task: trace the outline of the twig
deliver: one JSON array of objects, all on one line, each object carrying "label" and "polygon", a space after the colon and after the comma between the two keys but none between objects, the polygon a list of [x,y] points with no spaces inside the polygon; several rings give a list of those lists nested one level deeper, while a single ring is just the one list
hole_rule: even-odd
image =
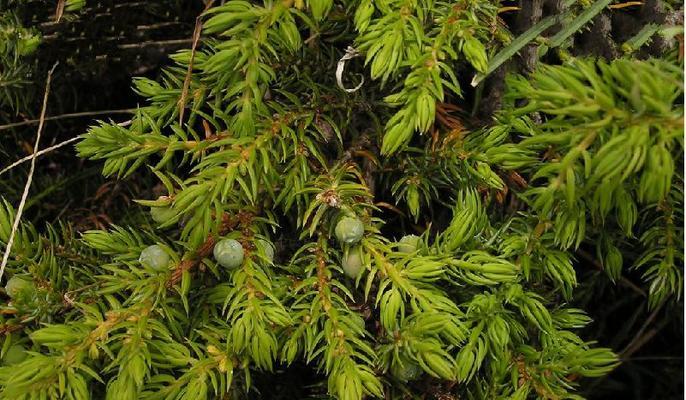
[{"label": "twig", "polygon": [[175,21],[170,21],[168,22],[162,22],[153,24],[145,25],[139,25],[135,28],[138,30],[151,30],[164,27],[179,25],[181,25],[181,22]]},{"label": "twig", "polygon": [[49,95],[52,75],[59,62],[56,62],[48,73],[46,80],[46,84],[41,113],[39,124],[37,131],[29,173],[19,205],[17,209],[11,232],[0,267],[0,281],[2,278],[6,265],[8,261],[15,236],[17,230],[20,222],[23,209],[27,199],[29,190],[32,182],[33,174],[35,170],[35,165],[41,134],[44,124],[45,114],[47,107],[47,102]]},{"label": "twig", "polygon": [[9,171],[15,167],[25,162],[36,158],[39,156],[74,142],[80,138],[79,136],[69,139],[58,144],[47,148],[18,160],[1,170],[0,171],[0,176]]},{"label": "twig", "polygon": [[669,361],[684,360],[684,357],[666,356],[646,356],[644,357],[633,357],[622,359],[622,362],[649,361]]},{"label": "twig", "polygon": [[[45,149],[41,150],[38,152],[30,155],[18,160],[6,167],[0,170],[0,176],[9,171],[15,167],[21,164],[34,158],[34,154],[36,158],[37,157],[45,154],[74,142],[81,138],[81,136],[77,136]],[[131,120],[116,124],[120,126],[125,126],[130,125],[131,121]]]},{"label": "twig", "polygon": [[628,2],[617,4],[613,4],[608,6],[608,8],[613,9],[619,9],[634,6],[642,6],[644,2],[640,1],[628,1]]},{"label": "twig", "polygon": [[137,43],[126,44],[118,45],[117,48],[122,50],[127,49],[136,49],[145,47],[150,46],[155,46],[178,45],[186,45],[193,42],[188,39],[173,39],[171,40],[149,41]]},{"label": "twig", "polygon": [[20,322],[17,324],[1,324],[0,327],[0,335],[7,335],[12,333],[23,329],[25,322]]},{"label": "twig", "polygon": [[[134,113],[137,109],[116,109],[114,110],[104,110],[69,113],[47,117],[44,118],[44,121],[49,121],[89,116],[93,116],[111,114],[127,114]],[[0,131],[14,128],[22,126],[35,124],[40,122],[39,118],[34,120],[30,120],[12,123],[4,125],[0,125]]]},{"label": "twig", "polygon": [[644,336],[643,334],[651,323],[654,321],[658,314],[665,302],[663,302],[657,307],[656,307],[646,320],[630,342],[620,353],[620,358],[624,359],[630,357],[634,353],[641,347],[646,343],[657,333],[658,329],[653,329]]},{"label": "twig", "polygon": [[55,22],[59,23],[64,12],[66,0],[59,0],[59,1],[56,8],[55,15]]},{"label": "twig", "polygon": [[[643,297],[647,297],[646,292],[641,288],[625,277],[621,276],[619,283],[627,287]],[[597,270],[603,271],[604,269],[602,265],[596,260],[595,260],[591,254],[581,249],[578,249],[577,253],[592,264]]]},{"label": "twig", "polygon": [[167,288],[171,288],[179,282],[183,278],[183,274],[200,264],[203,259],[211,254],[219,236],[221,236],[232,230],[244,220],[251,218],[251,215],[247,213],[240,213],[235,217],[233,218],[227,214],[223,215],[221,224],[218,235],[211,234],[199,248],[187,258],[183,260],[176,266],[166,284]]},{"label": "twig", "polygon": [[127,7],[132,8],[140,6],[147,6],[149,2],[145,1],[142,1],[138,2],[126,2],[118,4],[116,4],[112,7],[115,9],[120,8],[125,8]]},{"label": "twig", "polygon": [[202,26],[202,16],[213,4],[214,0],[207,1],[207,3],[202,13],[196,17],[194,31],[192,37],[191,53],[188,66],[184,80],[181,96],[179,100],[179,124],[182,125],[187,97],[190,84],[197,45],[200,38]]}]

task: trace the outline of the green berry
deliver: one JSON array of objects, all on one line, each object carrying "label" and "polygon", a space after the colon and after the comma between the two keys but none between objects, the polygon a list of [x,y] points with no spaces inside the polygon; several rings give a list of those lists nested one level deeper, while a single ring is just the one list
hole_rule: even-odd
[{"label": "green berry", "polygon": [[12,365],[17,364],[21,362],[26,359],[28,355],[23,345],[15,344],[10,347],[6,352],[2,360],[4,365]]},{"label": "green berry", "polygon": [[242,264],[244,257],[244,250],[241,244],[237,240],[231,239],[223,239],[215,244],[213,251],[214,257],[218,263],[224,267],[232,269],[238,267]]},{"label": "green berry", "polygon": [[160,245],[151,245],[144,249],[141,253],[139,259],[140,263],[157,271],[161,271],[167,268],[169,264],[170,260],[169,256]]},{"label": "green berry", "polygon": [[416,251],[418,246],[420,242],[420,238],[415,235],[406,235],[401,238],[399,242],[398,251],[402,253],[412,253]]},{"label": "green berry", "polygon": [[268,259],[269,263],[273,263],[274,258],[275,254],[275,250],[274,245],[270,242],[266,240],[260,239],[259,241],[267,259]]},{"label": "green berry", "polygon": [[403,381],[407,382],[418,378],[422,372],[420,368],[417,363],[409,359],[403,357],[402,366],[401,363],[394,363],[392,370],[394,376]]},{"label": "green berry", "polygon": [[348,277],[355,278],[359,275],[363,267],[363,254],[360,248],[356,247],[346,252],[342,260],[342,267],[344,272]]},{"label": "green berry", "polygon": [[360,241],[364,233],[364,225],[361,220],[355,217],[343,217],[337,224],[335,228],[335,234],[338,240],[343,243],[348,244],[354,244]]},{"label": "green berry", "polygon": [[9,279],[5,286],[5,290],[8,296],[12,298],[16,298],[20,296],[24,293],[27,293],[35,289],[33,282],[27,278],[19,276],[14,276]]},{"label": "green berry", "polygon": [[172,219],[176,215],[172,208],[167,206],[161,207],[151,207],[150,213],[152,218],[156,223],[161,224],[166,222]]}]

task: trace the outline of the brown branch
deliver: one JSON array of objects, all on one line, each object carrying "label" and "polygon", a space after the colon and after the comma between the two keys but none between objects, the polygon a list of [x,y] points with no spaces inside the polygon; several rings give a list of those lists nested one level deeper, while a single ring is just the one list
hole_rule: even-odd
[{"label": "brown branch", "polygon": [[[646,292],[641,288],[625,277],[621,276],[619,283],[624,286],[630,289],[638,294],[643,297],[647,297]],[[600,271],[604,271],[603,267],[598,260],[597,260],[589,253],[581,249],[576,252],[583,258],[591,263],[594,268]]]},{"label": "brown branch", "polygon": [[135,43],[118,45],[117,47],[122,50],[129,49],[136,49],[151,46],[181,45],[186,45],[192,43],[192,40],[186,39],[173,39],[171,40],[149,41],[139,43]]},{"label": "brown branch", "polygon": [[7,335],[12,333],[18,331],[22,330],[24,327],[24,323],[21,323],[17,324],[4,324],[0,325],[0,335]]},{"label": "brown branch", "polygon": [[169,21],[167,22],[163,22],[146,25],[139,25],[135,28],[138,30],[153,30],[159,28],[167,27],[172,26],[181,25],[181,22],[177,21]]},{"label": "brown branch", "polygon": [[207,3],[202,13],[196,17],[194,31],[192,37],[191,55],[190,56],[188,68],[184,80],[182,92],[179,101],[179,124],[182,125],[187,97],[190,84],[196,50],[200,38],[202,26],[202,16],[213,4],[214,0],[207,1]]},{"label": "brown branch", "polygon": [[55,15],[55,22],[59,23],[64,12],[66,0],[59,0],[59,1],[56,8]]},{"label": "brown branch", "polygon": [[227,214],[223,214],[223,220],[217,235],[211,234],[205,241],[190,257],[181,261],[174,270],[166,284],[167,288],[171,288],[181,280],[184,273],[191,270],[199,265],[202,260],[211,254],[219,236],[221,236],[236,228],[239,224],[243,225],[246,220],[251,218],[252,214],[241,212],[233,218]]},{"label": "brown branch", "polygon": [[644,345],[652,340],[655,335],[659,332],[659,328],[654,328],[649,331],[643,335],[637,338],[630,348],[626,349],[626,351],[620,354],[620,359],[625,360],[637,351]]},{"label": "brown branch", "polygon": [[644,333],[648,327],[655,319],[664,304],[664,302],[657,307],[653,311],[646,320],[630,342],[620,353],[620,358],[624,359],[629,357],[633,354],[652,338],[660,330],[656,328],[652,329],[644,335]]},{"label": "brown branch", "polygon": [[[54,116],[46,117],[42,120],[49,121],[81,117],[102,115],[113,114],[130,114],[134,113],[137,109],[117,109],[113,110],[104,110],[69,113]],[[12,123],[4,125],[0,125],[0,131],[3,130],[39,123],[41,119],[33,119],[35,120],[30,120]]]}]

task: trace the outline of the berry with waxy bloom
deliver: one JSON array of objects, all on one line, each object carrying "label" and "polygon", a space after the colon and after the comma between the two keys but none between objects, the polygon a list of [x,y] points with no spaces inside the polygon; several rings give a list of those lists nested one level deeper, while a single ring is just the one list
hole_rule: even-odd
[{"label": "berry with waxy bloom", "polygon": [[21,362],[28,357],[27,351],[25,347],[19,344],[15,344],[10,347],[5,353],[2,359],[2,363],[5,365],[12,365],[17,364]]},{"label": "berry with waxy bloom", "polygon": [[355,217],[343,217],[337,224],[335,228],[335,235],[338,240],[343,243],[348,244],[354,244],[360,241],[364,233],[364,225],[361,220]]},{"label": "berry with waxy bloom", "polygon": [[216,261],[224,267],[232,269],[238,267],[242,264],[244,257],[244,250],[240,242],[234,239],[223,239],[216,243],[213,249],[213,254]]},{"label": "berry with waxy bloom", "polygon": [[151,207],[150,213],[153,220],[154,221],[159,224],[162,224],[170,220],[174,217],[175,213],[171,207],[167,206],[163,206],[159,207]]},{"label": "berry with waxy bloom", "polygon": [[170,256],[161,246],[157,245],[152,245],[145,248],[141,253],[139,257],[139,262],[145,266],[149,267],[157,271],[161,271],[167,268],[169,264],[170,260]]},{"label": "berry with waxy bloom", "polygon": [[362,250],[358,247],[347,250],[342,259],[342,267],[344,272],[348,277],[355,278],[359,275],[363,268],[363,263],[364,263]]},{"label": "berry with waxy bloom", "polygon": [[12,298],[15,298],[19,296],[23,293],[27,293],[36,289],[32,281],[27,278],[19,276],[14,276],[9,279],[5,286],[5,290],[8,296]]},{"label": "berry with waxy bloom", "polygon": [[410,235],[405,235],[400,239],[398,247],[398,251],[402,253],[412,253],[417,250],[420,240],[418,236],[412,234]]}]

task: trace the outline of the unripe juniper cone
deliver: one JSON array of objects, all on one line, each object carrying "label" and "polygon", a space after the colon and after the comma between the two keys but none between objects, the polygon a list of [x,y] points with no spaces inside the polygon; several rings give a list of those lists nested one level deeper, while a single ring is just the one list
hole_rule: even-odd
[{"label": "unripe juniper cone", "polygon": [[157,245],[151,245],[144,249],[141,253],[139,258],[139,262],[144,265],[149,267],[157,271],[161,271],[168,267],[170,261],[170,257],[164,250],[161,246]]},{"label": "unripe juniper cone", "polygon": [[242,264],[244,257],[244,250],[241,244],[236,239],[223,239],[216,243],[213,249],[213,254],[216,261],[224,267],[232,269],[238,267]]},{"label": "unripe juniper cone", "polygon": [[337,224],[335,228],[335,235],[338,240],[343,243],[348,244],[354,244],[360,241],[364,233],[364,225],[361,220],[355,217],[343,217]]},{"label": "unripe juniper cone", "polygon": [[275,250],[273,246],[270,244],[265,248],[265,252],[266,256],[270,263],[273,263],[274,261],[275,254]]},{"label": "unripe juniper cone", "polygon": [[363,265],[363,255],[362,251],[359,247],[355,247],[345,252],[342,261],[342,267],[345,273],[348,277],[355,278],[359,275],[362,269]]},{"label": "unripe juniper cone", "polygon": [[14,276],[9,279],[5,286],[5,290],[8,296],[12,298],[16,298],[21,294],[32,290],[35,288],[33,282],[26,278],[19,276]]},{"label": "unripe juniper cone", "polygon": [[12,365],[17,364],[23,361],[28,355],[24,346],[17,344],[13,345],[7,350],[2,359],[2,365]]},{"label": "unripe juniper cone", "polygon": [[392,371],[395,376],[399,379],[405,382],[413,380],[417,378],[421,374],[421,370],[419,366],[415,362],[408,359],[403,359],[402,366],[398,363],[393,366]]},{"label": "unripe juniper cone", "polygon": [[417,248],[419,244],[420,238],[413,234],[404,236],[400,239],[398,247],[398,251],[404,253],[413,253]]},{"label": "unripe juniper cone", "polygon": [[167,206],[161,207],[151,207],[150,213],[153,220],[157,223],[161,224],[166,222],[173,218],[175,213],[172,208]]},{"label": "unripe juniper cone", "polygon": [[260,239],[259,241],[264,251],[265,255],[270,264],[274,261],[275,251],[274,245],[270,242],[266,240]]}]

